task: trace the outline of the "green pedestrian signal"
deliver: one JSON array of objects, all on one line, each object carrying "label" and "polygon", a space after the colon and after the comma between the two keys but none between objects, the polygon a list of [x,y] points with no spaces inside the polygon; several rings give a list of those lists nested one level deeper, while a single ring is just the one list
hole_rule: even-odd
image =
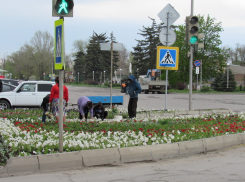
[{"label": "green pedestrian signal", "polygon": [[74,4],[73,0],[53,0],[53,5],[52,5],[53,7],[52,16],[61,17],[73,17],[73,10]]}]

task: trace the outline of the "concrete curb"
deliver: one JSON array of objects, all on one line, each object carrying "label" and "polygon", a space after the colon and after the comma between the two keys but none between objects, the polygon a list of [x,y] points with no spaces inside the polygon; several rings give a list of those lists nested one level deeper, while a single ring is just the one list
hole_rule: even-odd
[{"label": "concrete curb", "polygon": [[241,133],[237,134],[234,134],[196,140],[180,142],[165,144],[142,146],[131,147],[125,148],[112,148],[106,149],[86,150],[75,152],[32,156],[18,157],[11,157],[8,163],[5,167],[0,168],[0,177],[5,176],[25,174],[40,172],[59,171],[65,170],[82,169],[89,166],[110,165],[116,165],[124,163],[163,160],[161,159],[176,157],[190,155],[223,149],[228,147],[235,146],[240,144],[244,144],[245,140],[245,133]]},{"label": "concrete curb", "polygon": [[142,113],[137,113],[137,117],[143,117],[141,118],[152,117],[170,117],[186,115],[201,115],[205,114],[209,115],[214,114],[229,114],[233,113],[233,111],[229,109],[218,109],[210,110],[212,109],[208,109],[206,110],[202,110],[186,111],[176,111],[168,113],[153,113],[149,111],[146,111]]}]

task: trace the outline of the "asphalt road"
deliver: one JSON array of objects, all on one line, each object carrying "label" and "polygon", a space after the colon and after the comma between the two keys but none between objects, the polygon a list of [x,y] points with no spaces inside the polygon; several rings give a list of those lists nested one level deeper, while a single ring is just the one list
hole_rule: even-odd
[{"label": "asphalt road", "polygon": [[[196,93],[192,95],[192,109],[196,110],[199,109],[217,109],[221,108],[226,109],[230,109],[235,112],[245,111],[244,102],[245,104],[245,94],[214,94]],[[110,96],[110,88],[101,88],[85,87],[71,86],[67,86],[69,90],[69,103],[76,104],[79,97],[84,96],[91,96],[104,95]],[[141,93],[143,94],[139,94],[138,104],[138,108],[153,109],[165,109],[165,94],[153,94],[151,93],[147,94]],[[166,109],[174,109],[178,110],[182,109],[189,110],[189,94],[173,94],[169,93],[171,94],[167,94],[167,100]],[[120,89],[112,89],[112,96],[124,96],[124,104],[118,108],[127,108],[128,103],[129,99],[129,96],[124,94],[125,93],[120,93]],[[73,108],[77,106],[72,107],[70,106],[67,108]]]}]

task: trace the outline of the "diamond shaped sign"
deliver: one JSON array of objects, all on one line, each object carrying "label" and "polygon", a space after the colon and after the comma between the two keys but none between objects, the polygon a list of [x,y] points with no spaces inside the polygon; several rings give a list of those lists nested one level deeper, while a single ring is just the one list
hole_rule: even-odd
[{"label": "diamond shaped sign", "polygon": [[169,13],[169,26],[173,24],[180,16],[180,14],[169,4],[167,4],[158,14],[158,16],[166,26],[167,24],[167,13]]}]

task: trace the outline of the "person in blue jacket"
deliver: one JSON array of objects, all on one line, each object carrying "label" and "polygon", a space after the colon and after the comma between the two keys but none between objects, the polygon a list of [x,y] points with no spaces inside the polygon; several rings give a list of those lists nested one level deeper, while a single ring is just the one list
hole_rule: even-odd
[{"label": "person in blue jacket", "polygon": [[140,85],[135,78],[134,75],[130,75],[128,78],[129,84],[128,93],[130,97],[128,105],[128,110],[129,118],[133,118],[136,117],[136,113],[138,98],[138,93],[141,93],[142,89],[141,91],[141,87]]}]

